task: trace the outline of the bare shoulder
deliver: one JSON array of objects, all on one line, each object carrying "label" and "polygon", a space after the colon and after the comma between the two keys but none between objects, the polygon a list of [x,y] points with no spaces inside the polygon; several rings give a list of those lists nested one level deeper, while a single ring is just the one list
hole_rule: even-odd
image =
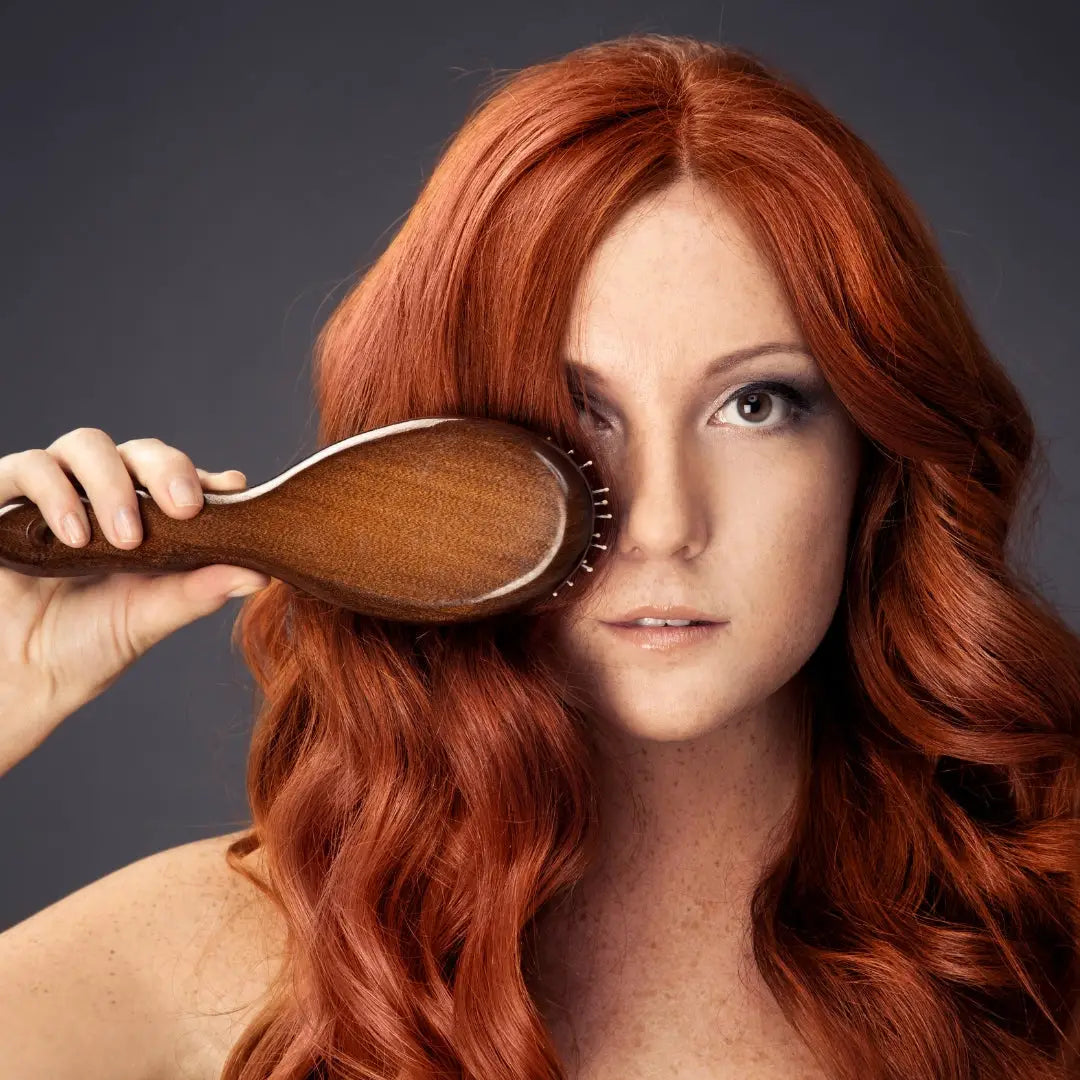
[{"label": "bare shoulder", "polygon": [[[154,963],[147,976],[158,993],[164,1021],[161,1044],[166,1053],[165,1080],[217,1078],[229,1050],[258,1011],[283,960],[285,943],[284,925],[275,907],[255,886],[225,863],[226,848],[247,830],[180,846],[162,853],[161,880],[149,886],[150,895],[160,908],[147,924],[153,933],[148,944]],[[261,851],[253,852],[241,861],[259,874],[262,870]]]},{"label": "bare shoulder", "polygon": [[[142,858],[81,888],[0,934],[0,1054],[11,1080],[48,1075],[56,1080],[173,1080],[217,1077],[228,1051],[263,1002],[284,953],[284,927],[273,903],[226,861],[226,848],[246,830],[173,847]],[[262,869],[258,850],[241,860],[258,874]]]}]

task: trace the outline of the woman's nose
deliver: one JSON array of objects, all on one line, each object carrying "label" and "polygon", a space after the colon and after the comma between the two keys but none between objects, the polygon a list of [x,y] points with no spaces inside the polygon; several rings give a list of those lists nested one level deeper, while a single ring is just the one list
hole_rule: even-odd
[{"label": "woman's nose", "polygon": [[683,551],[690,558],[703,547],[707,538],[708,506],[701,475],[690,454],[676,446],[653,444],[649,447],[641,447],[623,469],[615,468],[613,472],[620,487],[623,520],[618,523],[616,550],[624,554],[636,552],[648,557],[667,558]]}]

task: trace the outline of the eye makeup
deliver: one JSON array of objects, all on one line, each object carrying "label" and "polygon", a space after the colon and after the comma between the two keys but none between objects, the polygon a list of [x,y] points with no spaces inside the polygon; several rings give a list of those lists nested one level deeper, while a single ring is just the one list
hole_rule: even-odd
[{"label": "eye makeup", "polygon": [[[714,416],[733,403],[743,399],[758,401],[763,397],[781,400],[787,416],[777,422],[757,424],[742,416],[739,420],[721,420],[716,426],[754,430],[763,435],[777,434],[793,429],[820,409],[823,397],[821,390],[814,379],[790,378],[755,380],[739,386],[718,405],[710,416]],[[579,412],[592,421],[599,434],[612,430],[612,422],[593,406],[598,400],[602,406],[604,400],[591,390],[586,390],[584,395],[576,389],[569,389],[571,399]]]}]

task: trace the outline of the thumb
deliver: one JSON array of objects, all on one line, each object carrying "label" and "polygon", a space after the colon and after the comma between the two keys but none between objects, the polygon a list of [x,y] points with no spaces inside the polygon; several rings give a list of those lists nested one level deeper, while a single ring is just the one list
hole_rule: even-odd
[{"label": "thumb", "polygon": [[267,575],[239,567],[216,564],[190,571],[174,572],[139,579],[128,604],[127,629],[132,645],[140,654],[165,637],[188,623],[219,609],[230,596],[247,595],[271,583]]}]

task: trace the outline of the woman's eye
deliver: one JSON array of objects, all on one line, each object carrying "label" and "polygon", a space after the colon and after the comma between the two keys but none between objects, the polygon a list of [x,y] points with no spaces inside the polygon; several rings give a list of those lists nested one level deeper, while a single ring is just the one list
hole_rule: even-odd
[{"label": "woman's eye", "polygon": [[597,413],[591,402],[587,405],[583,398],[576,394],[571,394],[571,398],[578,413],[587,421],[591,421],[598,426],[602,425],[605,429],[610,426],[607,421]]},{"label": "woman's eye", "polygon": [[730,406],[734,406],[733,413],[739,419],[731,426],[760,428],[770,432],[798,422],[810,411],[810,404],[803,394],[794,387],[782,382],[759,382],[740,388],[717,410],[717,414]]}]

